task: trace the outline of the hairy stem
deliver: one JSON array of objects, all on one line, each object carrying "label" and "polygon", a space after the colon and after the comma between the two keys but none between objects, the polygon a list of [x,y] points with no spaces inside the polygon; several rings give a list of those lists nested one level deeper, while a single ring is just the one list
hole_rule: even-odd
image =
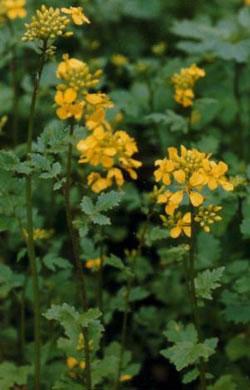
[{"label": "hairy stem", "polygon": [[[196,240],[196,231],[194,219],[194,210],[192,205],[190,205],[191,219],[191,229],[190,248],[189,253],[188,276],[188,287],[189,285],[188,291],[190,298],[192,309],[193,319],[198,336],[199,342],[202,342],[200,319],[198,306],[195,288],[195,262]],[[199,366],[198,365],[200,377],[200,386],[201,390],[206,390],[206,369],[205,364],[203,359],[200,359]]]},{"label": "hairy stem", "polygon": [[[34,328],[35,350],[35,378],[34,385],[36,390],[40,390],[41,360],[41,337],[40,320],[41,314],[40,305],[39,280],[36,262],[35,248],[33,236],[33,216],[32,185],[32,175],[28,175],[26,179],[26,207],[27,229],[27,247],[32,279],[32,284],[34,303]],[[27,159],[30,159],[32,150],[32,143],[34,123],[35,113],[36,106],[41,77],[46,58],[47,41],[44,42],[37,72],[35,77],[32,97],[30,111],[28,127],[27,148]]]},{"label": "hairy stem", "polygon": [[[81,260],[80,257],[80,252],[79,237],[77,232],[74,227],[73,222],[73,218],[71,205],[70,198],[71,182],[72,166],[72,158],[73,146],[70,140],[68,148],[67,162],[66,181],[64,192],[66,212],[67,224],[70,236],[72,247],[75,266],[77,279],[78,279],[78,286],[84,312],[88,310],[88,306],[86,288],[85,278],[83,273]],[[83,327],[84,346],[85,359],[86,367],[86,380],[87,390],[92,390],[91,370],[91,366],[89,344],[89,338],[88,329],[84,328]],[[70,135],[72,136],[74,129],[74,123],[72,120],[70,130]]]}]

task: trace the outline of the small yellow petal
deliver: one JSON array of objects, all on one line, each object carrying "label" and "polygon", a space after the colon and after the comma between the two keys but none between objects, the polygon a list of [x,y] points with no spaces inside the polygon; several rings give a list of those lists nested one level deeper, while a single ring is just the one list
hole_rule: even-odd
[{"label": "small yellow petal", "polygon": [[189,196],[190,198],[190,200],[193,206],[197,207],[199,206],[203,203],[204,199],[204,198],[200,193],[196,192],[190,192]]}]

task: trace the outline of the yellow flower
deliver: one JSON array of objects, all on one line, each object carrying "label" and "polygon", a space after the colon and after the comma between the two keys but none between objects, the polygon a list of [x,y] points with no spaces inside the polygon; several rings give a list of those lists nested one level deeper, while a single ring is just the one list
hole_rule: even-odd
[{"label": "yellow flower", "polygon": [[81,102],[76,102],[77,96],[77,95],[76,91],[72,88],[68,88],[67,90],[63,91],[58,90],[55,96],[55,100],[56,104],[60,107],[57,110],[57,114],[60,119],[63,120],[73,117],[77,120],[80,120],[82,116],[83,112],[83,103]]},{"label": "yellow flower", "polygon": [[182,234],[183,234],[190,238],[191,236],[191,212],[186,212],[183,216],[181,212],[178,212],[172,216],[168,217],[162,215],[161,218],[165,226],[170,229],[170,237],[173,238],[177,238]]},{"label": "yellow flower", "polygon": [[107,176],[103,177],[99,173],[93,172],[88,176],[88,183],[94,192],[99,192],[111,186],[114,180],[116,185],[121,186],[124,182],[124,178],[121,169],[125,170],[134,181],[137,177],[136,169],[137,169],[142,165],[139,161],[132,158],[132,157],[138,150],[135,140],[124,131],[120,130],[113,132],[111,126],[97,126],[93,131],[91,135],[78,143],[77,148],[80,153],[80,163],[88,163],[95,167],[99,166],[103,168],[107,171]]},{"label": "yellow flower", "polygon": [[111,61],[114,65],[118,67],[122,67],[128,63],[129,62],[127,57],[121,54],[115,54],[111,57]]},{"label": "yellow flower", "polygon": [[124,374],[120,376],[120,382],[125,382],[129,381],[133,378],[132,375],[126,374]]},{"label": "yellow flower", "polygon": [[67,367],[71,370],[76,367],[77,367],[78,363],[77,359],[76,359],[73,357],[68,357],[66,361]]},{"label": "yellow flower", "polygon": [[187,68],[182,68],[180,72],[173,75],[171,79],[175,89],[175,98],[176,102],[180,104],[184,107],[192,106],[194,97],[195,97],[193,89],[197,80],[205,76],[205,71],[194,64]]},{"label": "yellow flower", "polygon": [[250,5],[250,0],[244,0],[245,5],[248,6]]},{"label": "yellow flower", "polygon": [[19,18],[23,18],[25,17],[27,13],[25,7],[26,4],[26,0],[0,0],[0,17],[5,18],[12,20]]},{"label": "yellow flower", "polygon": [[74,23],[74,24],[79,25],[85,24],[89,24],[90,22],[89,20],[83,12],[83,11],[82,7],[71,7],[69,8],[62,8],[61,11],[66,14],[70,15]]},{"label": "yellow flower", "polygon": [[226,191],[232,191],[234,187],[232,183],[225,176],[228,170],[228,165],[223,162],[216,163],[213,161],[204,161],[204,167],[206,174],[207,180],[207,184],[210,190],[214,190],[218,188],[218,186],[220,186]]},{"label": "yellow flower", "polygon": [[98,173],[96,172],[92,172],[92,173],[88,175],[87,181],[93,192],[98,193],[108,188],[112,185],[112,181],[110,179],[104,178]]},{"label": "yellow flower", "polygon": [[226,176],[228,170],[228,166],[222,162],[217,163],[209,159],[212,157],[195,149],[188,150],[182,144],[179,154],[177,149],[173,147],[168,148],[168,155],[166,159],[156,161],[155,164],[157,168],[154,173],[156,182],[160,182],[167,187],[171,185],[171,191],[162,189],[158,195],[157,202],[165,204],[165,212],[169,215],[173,215],[176,209],[182,204],[184,197],[188,197],[190,203],[195,207],[200,206],[204,201],[203,189],[207,186],[209,190],[214,190],[220,187],[227,191],[233,190],[233,185]]},{"label": "yellow flower", "polygon": [[101,259],[99,258],[95,258],[97,259],[90,259],[86,261],[85,266],[88,269],[94,270],[95,271],[99,269],[101,263]]}]

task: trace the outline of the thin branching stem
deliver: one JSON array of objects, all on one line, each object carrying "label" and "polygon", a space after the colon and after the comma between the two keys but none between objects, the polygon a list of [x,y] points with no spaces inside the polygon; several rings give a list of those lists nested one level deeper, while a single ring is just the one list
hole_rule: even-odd
[{"label": "thin branching stem", "polygon": [[[72,160],[73,148],[72,143],[70,138],[67,157],[66,178],[66,182],[64,190],[65,205],[66,211],[67,224],[70,236],[72,247],[75,266],[77,279],[78,279],[78,286],[82,304],[83,310],[86,312],[88,309],[88,305],[87,298],[85,277],[84,277],[80,255],[80,249],[79,238],[78,233],[74,227],[73,222],[73,217],[71,204],[70,197],[72,177]],[[92,390],[91,369],[91,365],[89,343],[89,338],[88,329],[83,328],[84,346],[85,359],[86,367],[86,382],[87,390]],[[72,120],[70,127],[70,137],[73,135],[74,129],[74,123]]]}]

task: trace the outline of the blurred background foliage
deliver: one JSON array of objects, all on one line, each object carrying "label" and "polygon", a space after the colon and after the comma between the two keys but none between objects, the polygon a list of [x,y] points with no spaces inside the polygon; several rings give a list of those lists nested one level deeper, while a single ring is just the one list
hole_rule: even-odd
[{"label": "blurred background foliage", "polygon": [[[169,320],[189,322],[190,313],[186,294],[182,263],[185,252],[185,242],[173,242],[159,226],[159,220],[153,209],[149,194],[153,189],[153,165],[155,160],[164,156],[166,147],[183,145],[200,149],[228,162],[231,174],[243,182],[230,197],[218,192],[214,199],[223,205],[223,220],[210,235],[200,232],[198,239],[198,270],[224,266],[222,286],[215,291],[213,304],[208,300],[201,308],[203,328],[207,336],[220,338],[217,352],[209,362],[209,371],[213,376],[211,390],[250,389],[249,371],[250,293],[249,241],[250,237],[250,196],[248,184],[250,177],[250,103],[250,7],[244,6],[243,0],[195,0],[87,0],[74,3],[82,7],[92,22],[88,27],[76,30],[73,40],[58,42],[56,58],[47,64],[42,78],[40,98],[36,118],[36,136],[35,149],[38,155],[44,151],[52,160],[60,163],[61,169],[40,167],[48,176],[38,176],[35,183],[35,227],[53,230],[49,239],[38,241],[43,313],[54,303],[75,304],[75,283],[72,275],[71,256],[65,223],[62,196],[52,188],[65,163],[64,158],[67,133],[56,119],[53,103],[56,65],[64,52],[87,62],[94,69],[101,67],[104,75],[101,89],[111,95],[116,107],[109,111],[109,118],[136,138],[139,148],[139,158],[143,163],[138,182],[125,185],[123,202],[112,214],[112,225],[100,229],[93,225],[88,235],[82,232],[82,260],[100,256],[100,241],[107,256],[112,254],[124,258],[126,249],[130,251],[137,247],[142,231],[147,224],[142,250],[136,264],[126,349],[132,352],[132,362],[141,364],[132,370],[134,378],[122,386],[129,389],[197,388],[197,383],[183,385],[176,368],[158,353],[167,344],[163,333]],[[13,163],[8,155],[0,154],[1,195],[0,200],[1,262],[0,291],[2,323],[0,334],[0,360],[31,363],[33,359],[31,345],[31,309],[22,302],[32,302],[31,283],[27,269],[27,255],[18,224],[24,217],[24,183],[22,177],[11,177],[2,166]],[[1,131],[0,140],[3,149],[14,148],[20,157],[23,153],[34,72],[37,60],[34,45],[20,42],[24,27],[22,20],[13,23],[13,31],[2,25],[0,32],[0,116],[8,115],[8,121]],[[106,267],[104,281],[104,311],[105,339],[107,343],[120,337],[120,326],[123,312],[124,274],[115,268]],[[175,72],[192,63],[197,63],[206,70],[206,77],[198,83],[196,101],[191,110],[179,108],[174,101],[170,78]],[[50,388],[67,369],[61,352],[53,348],[59,329],[43,319],[43,353],[45,388]],[[77,206],[84,193],[91,194],[86,184],[86,170],[78,167],[76,154],[74,170],[74,182],[78,185],[72,194]],[[19,100],[17,129],[13,134],[13,98],[11,62],[15,49]],[[96,279],[95,272],[87,271],[90,302],[94,307]],[[28,19],[34,10],[42,4],[57,6],[59,1],[30,1],[28,3]],[[3,362],[0,366],[0,385],[6,371],[13,378],[13,367]],[[21,345],[23,329],[20,325],[23,315],[26,322],[26,345]],[[71,1],[63,0],[59,6],[71,6]],[[55,389],[72,388],[72,383],[61,387],[59,383]],[[79,138],[85,133],[83,128],[79,128]],[[49,341],[48,334],[52,332],[55,336]],[[30,374],[27,366],[22,375]],[[78,218],[83,224],[84,218],[79,214]]]}]

